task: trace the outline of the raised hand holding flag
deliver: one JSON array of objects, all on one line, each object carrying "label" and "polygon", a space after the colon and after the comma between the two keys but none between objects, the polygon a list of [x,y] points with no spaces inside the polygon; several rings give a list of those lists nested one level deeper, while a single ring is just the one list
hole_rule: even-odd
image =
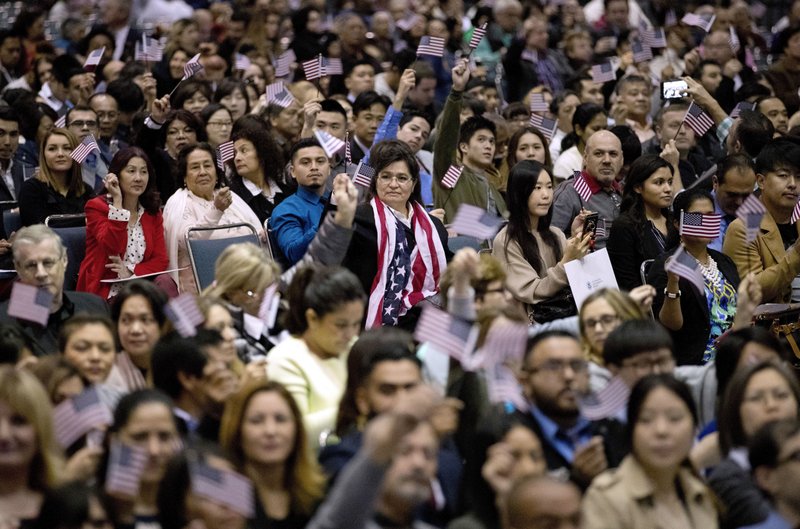
[{"label": "raised hand holding flag", "polygon": [[192,490],[194,494],[214,503],[222,504],[245,518],[252,518],[254,514],[254,493],[251,481],[244,476],[234,471],[215,468],[200,462],[196,462],[189,465]]},{"label": "raised hand holding flag", "polygon": [[266,86],[266,99],[268,104],[277,104],[283,108],[287,108],[292,105],[295,100],[294,96],[287,89],[283,82],[279,81]]},{"label": "raised hand holding flag", "polygon": [[716,18],[714,14],[710,18],[706,15],[698,15],[694,13],[687,13],[680,21],[687,25],[702,28],[706,33],[710,32],[710,31]]},{"label": "raised hand holding flag", "polygon": [[81,393],[60,403],[54,410],[53,415],[54,430],[60,445],[66,449],[90,431],[110,425],[113,420],[111,411],[105,403],[103,403],[97,390],[94,386],[90,386]]}]

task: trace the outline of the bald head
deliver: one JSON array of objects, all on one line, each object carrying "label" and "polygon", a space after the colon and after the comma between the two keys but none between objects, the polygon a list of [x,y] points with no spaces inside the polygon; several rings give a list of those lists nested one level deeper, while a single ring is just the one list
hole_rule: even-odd
[{"label": "bald head", "polygon": [[596,179],[604,187],[610,187],[615,180],[623,165],[623,157],[621,143],[618,137],[610,131],[602,130],[596,132],[588,139],[584,154],[583,168]]},{"label": "bald head", "polygon": [[509,529],[539,529],[556,526],[576,529],[580,527],[580,510],[581,494],[577,487],[570,482],[564,482],[549,476],[541,476],[524,478],[513,485],[506,500],[506,518],[508,522]]}]

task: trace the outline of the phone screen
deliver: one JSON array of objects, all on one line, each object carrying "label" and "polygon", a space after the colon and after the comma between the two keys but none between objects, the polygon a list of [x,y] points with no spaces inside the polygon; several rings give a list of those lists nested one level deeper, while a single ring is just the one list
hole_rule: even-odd
[{"label": "phone screen", "polygon": [[594,239],[596,235],[597,224],[599,216],[598,213],[592,213],[585,218],[584,225],[583,234],[590,233],[592,234],[592,239]]},{"label": "phone screen", "polygon": [[662,83],[662,99],[676,99],[684,97],[684,92],[687,90],[688,86],[686,82],[682,80],[676,80],[674,81],[666,81]]}]

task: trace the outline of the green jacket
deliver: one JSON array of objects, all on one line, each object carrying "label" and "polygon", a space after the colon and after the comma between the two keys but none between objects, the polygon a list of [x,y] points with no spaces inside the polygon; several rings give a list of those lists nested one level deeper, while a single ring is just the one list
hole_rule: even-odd
[{"label": "green jacket", "polygon": [[483,209],[487,209],[489,202],[489,193],[493,198],[500,216],[507,217],[506,203],[499,191],[492,186],[487,178],[488,171],[498,172],[494,167],[485,172],[476,171],[465,166],[456,186],[452,189],[448,189],[441,184],[441,180],[450,165],[460,163],[457,157],[459,132],[460,128],[460,115],[462,103],[462,93],[453,90],[447,98],[436,140],[434,144],[434,181],[432,185],[435,207],[445,209],[445,222],[452,222],[459,205],[463,203],[474,205]]}]

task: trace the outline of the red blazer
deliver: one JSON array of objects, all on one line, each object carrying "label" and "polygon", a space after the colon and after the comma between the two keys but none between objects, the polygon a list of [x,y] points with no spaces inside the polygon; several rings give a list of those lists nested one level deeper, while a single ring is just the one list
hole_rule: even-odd
[{"label": "red blazer", "polygon": [[[114,255],[124,258],[128,241],[126,221],[116,221],[108,219],[109,205],[105,196],[99,196],[87,202],[85,209],[87,224],[86,251],[84,260],[81,264],[77,286],[78,291],[91,292],[106,300],[112,285],[108,283],[99,283],[103,279],[113,279],[118,277],[112,270],[104,267],[111,262],[108,257]],[[162,213],[152,214],[144,212],[141,218],[141,223],[145,239],[145,251],[143,261],[134,267],[134,275],[140,275],[167,270],[168,260],[164,235]]]}]

